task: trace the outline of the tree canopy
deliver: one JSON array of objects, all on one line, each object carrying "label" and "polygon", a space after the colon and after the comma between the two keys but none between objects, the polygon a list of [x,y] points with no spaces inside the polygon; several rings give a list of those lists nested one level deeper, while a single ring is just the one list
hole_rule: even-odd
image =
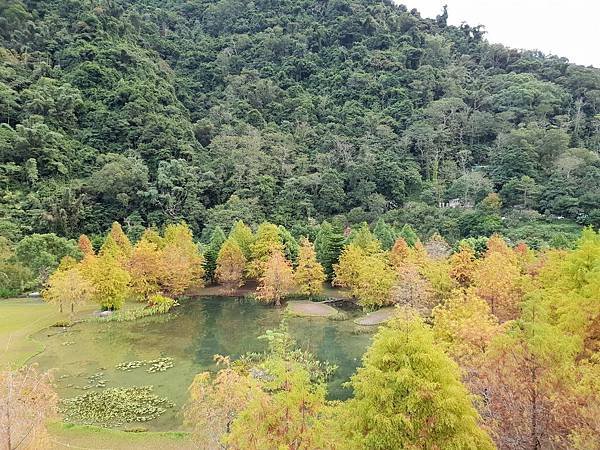
[{"label": "tree canopy", "polygon": [[[418,12],[386,0],[297,1],[181,0],[154,1],[128,0],[85,2],[4,0],[1,8],[0,60],[0,234],[15,243],[29,233],[52,233],[69,238],[102,234],[116,219],[130,237],[138,237],[142,228],[184,221],[207,243],[218,228],[228,229],[240,219],[253,227],[264,221],[286,226],[295,237],[308,234],[305,225],[314,219],[344,225],[385,219],[390,224],[409,224],[427,237],[437,232],[451,240],[509,230],[518,237],[546,242],[568,225],[598,225],[600,220],[600,99],[600,71],[571,64],[564,58],[488,43],[480,27],[448,25],[445,20],[422,18]],[[335,242],[327,257],[316,244],[318,256],[330,279],[336,255]],[[489,211],[481,201],[491,192],[500,195],[502,211]],[[522,227],[532,218],[552,232],[541,237]],[[381,225],[374,232],[388,250],[396,237]],[[212,277],[217,255],[212,251],[205,261]],[[250,243],[238,243],[248,260]],[[294,248],[286,245],[286,257],[295,260]]]}]

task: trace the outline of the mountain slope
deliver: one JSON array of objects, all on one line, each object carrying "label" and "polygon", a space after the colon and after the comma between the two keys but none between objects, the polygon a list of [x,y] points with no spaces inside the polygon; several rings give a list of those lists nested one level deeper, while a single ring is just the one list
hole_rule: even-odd
[{"label": "mountain slope", "polygon": [[30,231],[53,231],[66,235],[103,232],[113,220],[122,220],[133,234],[139,225],[155,225],[185,219],[199,232],[241,218],[253,224],[267,218],[303,232],[308,219],[320,220],[341,214],[344,222],[372,221],[383,215],[393,222],[412,222],[425,235],[437,229],[451,239],[507,228],[483,204],[474,210],[438,208],[442,204],[471,205],[480,203],[490,191],[499,193],[505,212],[517,224],[532,218],[541,222],[558,215],[581,224],[600,224],[600,70],[572,65],[564,59],[487,44],[480,28],[446,26],[444,14],[433,21],[384,0],[256,0],[178,0],[28,1],[0,0],[0,145],[1,233],[13,240]]}]

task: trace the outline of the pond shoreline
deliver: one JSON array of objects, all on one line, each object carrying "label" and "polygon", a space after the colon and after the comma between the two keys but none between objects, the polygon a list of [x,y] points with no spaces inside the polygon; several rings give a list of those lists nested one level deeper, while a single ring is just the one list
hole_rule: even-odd
[{"label": "pond shoreline", "polygon": [[[360,364],[362,354],[370,344],[371,334],[358,334],[353,320],[357,315],[355,303],[343,291],[329,290],[328,302],[317,302],[290,300],[281,309],[247,300],[248,296],[230,295],[207,295],[216,288],[212,285],[181,300],[181,305],[163,318],[155,316],[149,320],[141,319],[128,322],[102,322],[89,319],[97,308],[77,311],[73,328],[53,328],[57,315],[52,307],[39,299],[21,298],[0,305],[10,305],[26,315],[33,309],[44,313],[45,320],[26,330],[26,340],[35,342],[36,351],[29,354],[24,363],[38,364],[41,370],[55,369],[57,391],[62,399],[72,398],[85,392],[82,387],[101,371],[108,381],[108,387],[154,385],[159,395],[173,399],[176,406],[164,416],[140,425],[138,433],[125,432],[123,428],[81,425],[61,422],[54,427],[52,435],[59,442],[83,442],[89,434],[97,437],[99,442],[111,442],[109,448],[125,448],[132,439],[164,442],[168,448],[187,448],[186,430],[179,420],[179,412],[187,398],[187,387],[195,374],[205,370],[214,371],[213,353],[230,354],[237,357],[248,351],[257,351],[263,345],[256,339],[267,329],[274,329],[281,320],[285,319],[294,338],[298,339],[300,347],[315,353],[319,359],[333,362],[340,366],[339,371],[328,386],[331,399],[345,398],[351,393],[341,387]],[[115,370],[116,364],[136,359],[153,359],[162,356],[175,357],[175,367],[164,373],[149,374],[143,369],[125,372]],[[304,305],[306,315],[289,313],[289,304]],[[143,307],[130,302],[125,309]]]},{"label": "pond shoreline", "polygon": [[[352,393],[342,386],[360,365],[362,355],[370,343],[371,335],[356,334],[356,326],[351,319],[356,317],[356,311],[346,320],[337,320],[327,317],[298,317],[288,313],[285,308],[277,308],[236,297],[222,296],[190,296],[169,314],[125,322],[112,322],[86,321],[76,323],[73,327],[58,330],[48,326],[30,334],[46,347],[44,351],[34,356],[30,362],[38,364],[41,370],[55,369],[57,392],[62,399],[72,398],[102,388],[144,386],[153,385],[157,395],[173,402],[177,406],[160,417],[139,426],[151,432],[183,431],[179,411],[187,400],[187,387],[197,373],[217,370],[212,356],[216,354],[231,355],[234,359],[247,353],[264,351],[265,342],[257,338],[270,329],[276,329],[284,319],[290,333],[297,341],[299,348],[314,353],[319,360],[328,361],[339,366],[338,371],[328,383],[329,396],[333,400],[346,398]],[[149,372],[147,366],[124,371],[116,367],[132,361],[149,361],[167,357],[173,360],[174,365],[164,372]],[[316,302],[298,302],[311,308],[326,309],[337,314],[337,308]],[[103,381],[100,386],[96,381],[99,376]],[[91,315],[91,311],[82,311],[83,315]]]},{"label": "pond shoreline", "polygon": [[[188,291],[184,297],[196,298],[197,297],[218,297],[235,298],[248,297],[255,293],[257,288],[257,284],[255,280],[250,280],[242,286],[233,290],[225,290],[219,285],[215,284],[211,284],[201,288]],[[338,301],[343,302],[354,303],[355,301],[347,290],[331,286],[329,283],[323,283],[323,292],[319,298],[324,298],[329,302],[334,302]],[[307,299],[307,297],[299,295],[297,292],[291,292],[290,299]]]}]

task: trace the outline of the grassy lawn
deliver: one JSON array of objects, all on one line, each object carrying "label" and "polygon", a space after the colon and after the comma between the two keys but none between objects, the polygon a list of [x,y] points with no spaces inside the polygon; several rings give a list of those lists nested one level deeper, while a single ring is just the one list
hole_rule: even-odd
[{"label": "grassy lawn", "polygon": [[[24,364],[32,357],[44,350],[43,344],[32,339],[32,335],[60,321],[69,321],[68,313],[61,314],[56,306],[47,304],[41,298],[16,298],[12,299],[0,299],[0,370],[8,365],[18,367]],[[75,320],[88,317],[98,309],[96,305],[90,304],[79,308],[75,313]],[[136,309],[141,307],[141,303],[127,302],[124,309]]]},{"label": "grassy lawn", "polygon": [[3,365],[20,366],[33,356],[43,350],[42,344],[33,340],[30,336],[40,330],[49,326],[66,317],[60,314],[54,306],[49,305],[38,299],[21,298],[15,299],[0,300],[0,360]]},{"label": "grassy lawn", "polygon": [[180,449],[184,450],[198,448],[189,438],[188,433],[178,432],[128,432],[91,426],[64,424],[59,422],[49,425],[50,438],[49,449],[81,448],[99,450],[109,449],[113,450],[126,449]]},{"label": "grassy lawn", "polygon": [[[14,299],[0,300],[0,370],[8,366],[17,367],[24,364],[29,359],[45,349],[42,345],[30,336],[56,323],[67,319],[68,315],[59,313],[56,307],[45,303],[40,299],[20,298]],[[198,448],[190,441],[188,433],[178,432],[128,432],[97,427],[66,424],[58,422],[49,425],[50,439],[47,445],[47,449],[83,448],[92,450],[109,449],[187,449]],[[96,307],[91,305],[84,310],[78,312],[79,317],[89,315]],[[135,307],[140,305],[130,305]]]}]

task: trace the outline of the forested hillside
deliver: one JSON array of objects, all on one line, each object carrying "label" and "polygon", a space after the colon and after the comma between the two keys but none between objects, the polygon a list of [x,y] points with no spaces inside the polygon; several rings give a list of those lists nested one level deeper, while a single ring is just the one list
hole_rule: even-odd
[{"label": "forested hillside", "polygon": [[514,239],[526,238],[535,245],[582,225],[600,225],[600,70],[573,65],[565,59],[488,44],[481,27],[447,25],[445,12],[432,21],[389,1],[363,0],[0,0],[0,234],[15,243],[26,234],[52,232],[69,237],[102,234],[115,219],[133,236],[145,227],[186,220],[197,234],[207,235],[216,225],[228,229],[237,218],[254,225],[268,219],[301,234],[311,225],[336,217],[344,225],[383,218],[398,225],[410,222],[424,238],[438,231],[450,241],[499,231]]}]

